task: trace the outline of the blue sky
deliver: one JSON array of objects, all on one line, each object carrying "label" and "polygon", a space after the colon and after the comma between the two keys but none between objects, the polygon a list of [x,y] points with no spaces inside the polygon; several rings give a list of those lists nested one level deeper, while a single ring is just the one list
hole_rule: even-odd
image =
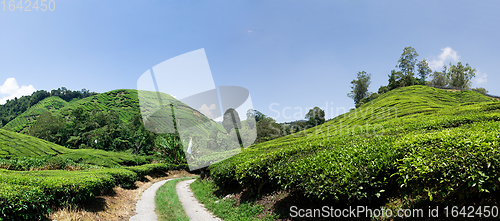
[{"label": "blue sky", "polygon": [[245,87],[251,92],[254,108],[282,122],[302,119],[309,108],[316,106],[325,108],[328,103],[327,118],[336,116],[338,107],[340,113],[353,107],[353,101],[346,96],[350,89],[350,82],[358,71],[370,72],[373,80],[369,91],[377,91],[379,86],[387,84],[387,76],[395,66],[405,46],[413,46],[420,55],[419,59],[426,59],[436,64],[462,61],[479,70],[472,87],[485,87],[491,94],[500,95],[500,88],[495,86],[500,79],[496,69],[500,59],[499,3],[495,1],[201,1],[78,1],[55,0],[55,11],[9,11],[8,4],[4,12],[0,2],[0,100],[28,93],[36,89],[50,90],[60,87],[76,90],[85,88],[99,93],[122,88],[135,89],[139,76],[152,67],[168,59],[204,47],[216,86],[232,85]]}]

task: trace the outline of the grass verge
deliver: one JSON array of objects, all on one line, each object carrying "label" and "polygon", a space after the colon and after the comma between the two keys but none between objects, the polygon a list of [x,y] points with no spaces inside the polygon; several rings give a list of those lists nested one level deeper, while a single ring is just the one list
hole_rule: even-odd
[{"label": "grass verge", "polygon": [[204,204],[206,208],[218,217],[226,221],[230,221],[249,220],[274,220],[273,218],[266,215],[262,216],[263,208],[261,205],[256,205],[252,203],[241,203],[234,199],[230,197],[218,196],[214,194],[217,190],[217,186],[212,181],[208,180],[200,180],[198,179],[190,185],[195,197],[200,203]]},{"label": "grass verge", "polygon": [[155,211],[159,221],[167,221],[171,220],[173,221],[177,220],[182,221],[190,221],[184,210],[179,200],[178,196],[176,192],[176,184],[181,181],[188,179],[193,179],[192,178],[181,178],[169,181],[159,188],[155,196],[155,201],[156,207]]}]

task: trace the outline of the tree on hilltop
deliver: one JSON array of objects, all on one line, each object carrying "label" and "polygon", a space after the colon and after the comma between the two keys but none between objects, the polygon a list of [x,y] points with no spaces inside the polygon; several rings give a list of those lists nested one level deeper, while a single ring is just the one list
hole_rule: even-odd
[{"label": "tree on hilltop", "polygon": [[400,68],[402,73],[406,76],[412,76],[413,78],[414,73],[414,69],[417,62],[418,53],[416,51],[413,47],[405,47],[403,53],[402,53],[400,58],[398,61],[399,65],[395,66]]},{"label": "tree on hilltop", "polygon": [[417,72],[420,78],[421,84],[425,84],[426,80],[426,79],[432,72],[432,71],[429,66],[426,60],[427,59],[423,59],[423,60],[417,63]]},{"label": "tree on hilltop", "polygon": [[319,125],[324,123],[325,121],[325,112],[321,109],[319,107],[315,107],[311,109],[310,109],[308,113],[305,116],[305,117],[308,121],[309,124],[314,125]]},{"label": "tree on hilltop", "polygon": [[362,71],[358,72],[355,79],[351,81],[351,92],[347,94],[347,96],[353,99],[355,104],[358,104],[361,100],[362,99],[368,96],[368,88],[371,82],[371,74],[367,74],[365,71]]},{"label": "tree on hilltop", "polygon": [[468,63],[464,66],[461,62],[458,62],[457,65],[450,65],[449,71],[450,81],[451,86],[467,89],[470,88],[472,82],[471,79],[475,77],[476,69],[471,68]]}]

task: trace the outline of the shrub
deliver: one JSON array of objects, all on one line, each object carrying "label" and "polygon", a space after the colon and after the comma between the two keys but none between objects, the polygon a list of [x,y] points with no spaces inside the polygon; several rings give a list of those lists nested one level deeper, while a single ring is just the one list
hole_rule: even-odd
[{"label": "shrub", "polygon": [[49,206],[47,198],[41,188],[34,186],[15,185],[3,183],[0,183],[0,220],[38,220],[42,219],[42,217],[50,212]]}]

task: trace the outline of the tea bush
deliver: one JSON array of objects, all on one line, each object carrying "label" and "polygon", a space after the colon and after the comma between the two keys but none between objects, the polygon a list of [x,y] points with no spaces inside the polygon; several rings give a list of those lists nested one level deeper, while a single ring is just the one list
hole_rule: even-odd
[{"label": "tea bush", "polygon": [[220,186],[230,185],[236,182],[244,188],[261,188],[265,185],[275,188],[290,189],[315,200],[370,200],[387,196],[390,187],[399,186],[402,193],[421,196],[427,200],[446,203],[473,198],[500,190],[499,162],[500,122],[500,103],[473,91],[452,92],[424,86],[411,86],[390,91],[356,109],[335,118],[320,126],[247,148],[241,154],[219,163],[210,166],[212,179]]}]

